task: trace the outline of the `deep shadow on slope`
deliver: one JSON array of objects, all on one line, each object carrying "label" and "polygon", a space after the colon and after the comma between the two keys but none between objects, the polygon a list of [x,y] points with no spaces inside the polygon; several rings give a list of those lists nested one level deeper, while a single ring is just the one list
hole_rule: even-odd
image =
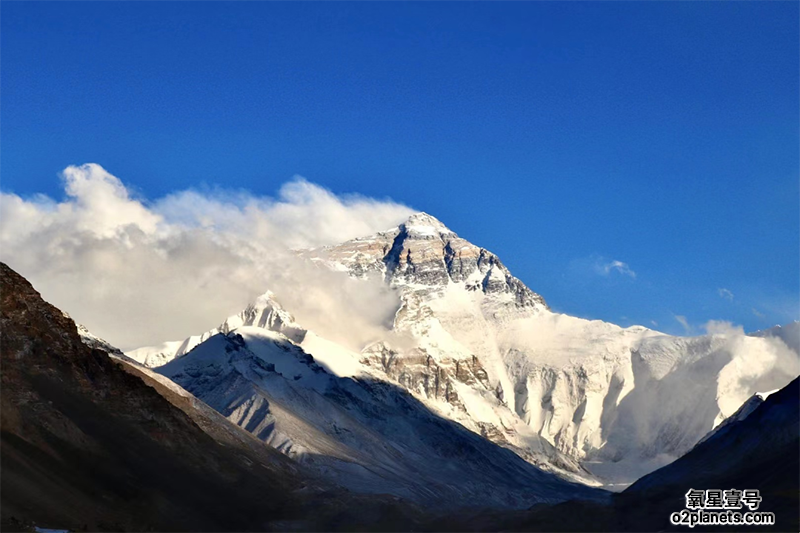
[{"label": "deep shadow on slope", "polygon": [[642,478],[622,493],[615,495],[611,505],[572,501],[552,506],[538,505],[527,511],[503,513],[480,511],[465,515],[458,520],[441,520],[432,529],[459,531],[505,530],[519,531],[690,531],[687,526],[672,526],[669,521],[670,513],[685,509],[685,493],[690,489],[758,489],[763,499],[758,511],[775,512],[776,520],[775,527],[695,526],[691,531],[800,531],[800,377],[773,395],[745,419],[731,424],[674,462]]},{"label": "deep shadow on slope", "polygon": [[[220,334],[211,337],[186,354],[157,369],[213,408],[241,423],[242,427],[268,442],[286,442],[307,450],[298,456],[304,464],[356,492],[395,494],[438,512],[465,507],[526,508],[538,501],[556,502],[577,498],[605,501],[610,496],[607,492],[564,480],[529,463],[513,452],[434,412],[406,390],[392,383],[365,377],[340,377],[326,372],[315,363],[313,357],[285,339],[243,337],[235,331],[226,335]],[[327,384],[322,392],[302,380],[323,378]],[[307,379],[300,373],[286,361],[309,368]],[[280,362],[295,370],[285,375],[279,371]]]},{"label": "deep shadow on slope", "polygon": [[[617,507],[623,511],[624,524],[629,527],[660,527],[674,529],[668,522],[669,512],[683,509],[685,502],[684,495],[690,488],[759,489],[763,500],[758,510],[777,513],[775,531],[800,531],[800,378],[796,378],[787,386],[770,396],[745,419],[729,425],[673,463],[642,478],[617,497]],[[708,530],[720,531],[720,527],[709,527]],[[694,530],[704,530],[699,525]]]},{"label": "deep shadow on slope", "polygon": [[2,387],[0,527],[5,531],[43,527],[75,530],[194,531],[266,530],[411,529],[418,517],[414,507],[391,497],[359,497],[340,490],[328,490],[289,459],[266,446],[250,446],[242,435],[226,439],[203,430],[185,413],[136,376],[125,371],[104,352],[83,345],[73,322],[57,309],[46,303],[26,280],[0,262],[0,355],[2,363]]}]

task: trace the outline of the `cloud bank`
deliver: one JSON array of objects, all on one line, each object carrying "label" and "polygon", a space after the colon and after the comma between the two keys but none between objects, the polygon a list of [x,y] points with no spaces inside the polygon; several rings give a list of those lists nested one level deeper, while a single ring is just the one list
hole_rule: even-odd
[{"label": "cloud bank", "polygon": [[398,299],[381,284],[352,286],[346,276],[305,265],[291,250],[332,244],[396,226],[414,210],[389,200],[377,200],[356,195],[340,196],[298,177],[282,186],[275,198],[217,189],[209,192],[181,191],[151,202],[134,198],[120,180],[95,163],[67,167],[62,174],[66,199],[59,202],[43,195],[25,199],[13,194],[0,193],[0,259],[28,278],[43,296],[95,333],[124,350],[185,337],[214,327],[226,317],[239,311],[254,297],[270,288],[294,312],[300,324],[336,338],[347,337],[365,343],[393,315]]},{"label": "cloud bank", "polygon": [[725,345],[721,348],[731,354],[731,362],[722,369],[718,377],[719,397],[719,406],[723,416],[730,416],[754,391],[767,392],[784,387],[800,373],[800,363],[799,354],[790,347],[779,336],[769,335],[757,338],[745,335],[742,326],[736,326],[726,321],[709,321],[704,325],[707,335],[725,339]]}]

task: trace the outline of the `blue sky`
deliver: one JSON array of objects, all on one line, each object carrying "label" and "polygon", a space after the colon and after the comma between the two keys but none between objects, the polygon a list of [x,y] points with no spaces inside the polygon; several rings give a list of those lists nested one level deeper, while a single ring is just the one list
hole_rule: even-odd
[{"label": "blue sky", "polygon": [[707,320],[729,320],[751,331],[798,318],[800,272],[798,14],[797,2],[665,3],[638,2],[544,3],[45,3],[3,3],[0,37],[0,186],[4,192],[64,196],[58,175],[67,165],[97,162],[147,199],[204,184],[270,196],[296,174],[335,192],[390,198],[435,215],[462,236],[497,253],[516,276],[545,297],[555,310],[627,325],[639,323],[672,333],[685,333],[680,316],[696,334]]}]

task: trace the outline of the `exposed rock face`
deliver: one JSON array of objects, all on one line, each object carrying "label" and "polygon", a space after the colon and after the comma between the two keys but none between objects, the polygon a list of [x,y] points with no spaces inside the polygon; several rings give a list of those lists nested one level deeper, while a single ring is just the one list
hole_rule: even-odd
[{"label": "exposed rock face", "polygon": [[[556,502],[576,497],[604,500],[605,493],[560,479],[455,423],[439,417],[400,386],[364,374],[343,378],[327,372],[312,356],[282,334],[246,325],[227,335],[218,334],[185,355],[156,370],[182,386],[240,426],[308,468],[356,492],[393,494],[440,510],[458,508],[468,503],[496,507],[526,508],[538,502]],[[446,388],[437,393],[446,397]]]},{"label": "exposed rock face", "polygon": [[[800,373],[800,355],[791,349],[796,326],[755,337],[727,333],[690,338],[673,337],[639,326],[625,328],[551,312],[543,299],[511,274],[493,253],[467,242],[430,215],[418,213],[395,229],[324,248],[299,252],[308,260],[359,279],[376,278],[394,289],[402,301],[395,314],[390,334],[360,350],[352,374],[363,372],[403,387],[439,414],[518,453],[527,460],[592,483],[588,470],[618,491],[628,483],[689,451],[706,433],[732,413],[754,392],[782,387]],[[334,343],[310,345],[311,331],[301,341],[306,350],[319,359],[332,350]]]},{"label": "exposed rock face", "polygon": [[422,348],[416,348],[406,353],[399,353],[383,342],[377,342],[363,350],[360,362],[366,366],[381,369],[385,374],[408,390],[428,398],[443,401],[463,410],[464,406],[460,401],[454,385],[456,381],[470,387],[480,387],[489,391],[489,384],[486,372],[482,367],[476,357],[458,360],[450,359],[437,360]]},{"label": "exposed rock face", "polygon": [[[447,298],[447,293],[454,287],[484,299],[483,315],[490,318],[503,317],[531,316],[548,309],[543,298],[529,289],[509,272],[496,255],[461,238],[435,218],[425,213],[417,213],[394,230],[303,253],[307,257],[337,270],[345,270],[355,277],[364,278],[379,276],[399,293],[402,303],[395,316],[393,331],[414,340],[415,348],[402,350],[381,342],[365,348],[362,353],[364,364],[383,368],[386,375],[411,391],[427,399],[444,402],[464,413],[465,406],[459,392],[459,383],[493,397],[499,404],[504,390],[490,383],[487,372],[474,352],[460,345],[443,326],[432,302]],[[509,428],[497,427],[497,421],[470,421],[468,416],[458,416],[459,421],[481,434],[496,436],[495,442],[506,444]]]},{"label": "exposed rock face", "polygon": [[355,496],[317,480],[310,472],[232,424],[174,384],[109,356],[107,351],[86,346],[74,322],[57,309],[45,302],[27,281],[0,262],[0,353],[2,372],[0,433],[1,437],[0,518],[3,531],[30,530],[36,527],[80,531],[190,531],[414,529],[419,516],[416,508],[395,498]]},{"label": "exposed rock face", "polygon": [[547,308],[543,298],[529,289],[509,272],[496,255],[459,237],[435,218],[425,213],[419,213],[412,216],[395,230],[379,233],[370,237],[355,239],[335,246],[309,252],[307,256],[345,267],[354,277],[365,277],[376,273],[382,275],[390,285],[414,289],[419,292],[428,293],[451,282],[466,282],[468,290],[477,290],[487,294],[508,295],[511,302],[519,308]]}]

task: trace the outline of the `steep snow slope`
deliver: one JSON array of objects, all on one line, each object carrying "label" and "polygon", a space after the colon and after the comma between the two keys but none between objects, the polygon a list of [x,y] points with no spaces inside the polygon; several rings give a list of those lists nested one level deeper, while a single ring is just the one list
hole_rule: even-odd
[{"label": "steep snow slope", "polygon": [[562,480],[527,463],[516,455],[483,439],[459,425],[436,416],[405,391],[392,384],[363,375],[342,378],[328,372],[300,347],[283,334],[251,326],[241,326],[231,333],[215,335],[184,356],[175,359],[157,370],[259,438],[327,478],[356,492],[389,493],[437,507],[455,507],[470,502],[491,506],[521,508],[540,502],[556,502],[576,497],[603,498],[602,493]]},{"label": "steep snow slope", "polygon": [[[736,331],[695,338],[675,338],[638,326],[629,328],[552,313],[541,298],[515,279],[492,253],[464,241],[431,216],[421,212],[395,230],[306,253],[309,258],[361,278],[380,276],[399,291],[403,303],[394,322],[394,330],[412,339],[412,348],[392,346],[387,342],[364,348],[365,362],[377,366],[388,358],[393,364],[384,368],[387,375],[423,397],[436,398],[484,425],[486,436],[525,447],[525,432],[503,418],[509,413],[563,452],[583,463],[610,484],[621,486],[685,453],[702,437],[756,391],[782,387],[800,372],[799,356],[775,338],[749,338]],[[430,360],[439,368],[438,388],[427,387]]]},{"label": "steep snow slope", "polygon": [[758,489],[762,499],[757,511],[775,513],[775,526],[695,525],[691,531],[745,531],[751,528],[762,531],[797,532],[800,528],[800,500],[797,495],[800,484],[800,412],[800,389],[796,378],[787,386],[772,394],[746,418],[733,422],[674,462],[642,478],[622,493],[614,495],[610,505],[598,505],[592,502],[571,502],[555,506],[540,506],[518,513],[478,511],[466,514],[459,523],[449,526],[451,531],[659,531],[688,531],[687,527],[670,525],[670,514],[686,508],[685,495],[689,489]]},{"label": "steep snow slope", "polygon": [[[551,464],[555,469],[586,477],[580,462],[609,486],[619,488],[690,450],[706,433],[735,411],[756,391],[781,388],[800,372],[799,355],[776,336],[748,337],[732,329],[701,337],[673,337],[639,326],[625,328],[551,312],[543,299],[514,277],[495,255],[462,239],[429,214],[418,213],[397,228],[330,247],[299,252],[310,261],[361,279],[378,278],[397,291],[401,300],[390,335],[354,353],[301,328],[287,315],[275,328],[265,321],[267,329],[291,328],[291,337],[338,376],[367,374],[405,388],[436,413],[513,450],[533,464]],[[238,320],[229,320],[214,331],[185,340],[176,351],[147,349],[128,354],[155,367],[218,331],[233,331],[232,324],[258,325],[256,317],[280,307],[267,295]]]}]

